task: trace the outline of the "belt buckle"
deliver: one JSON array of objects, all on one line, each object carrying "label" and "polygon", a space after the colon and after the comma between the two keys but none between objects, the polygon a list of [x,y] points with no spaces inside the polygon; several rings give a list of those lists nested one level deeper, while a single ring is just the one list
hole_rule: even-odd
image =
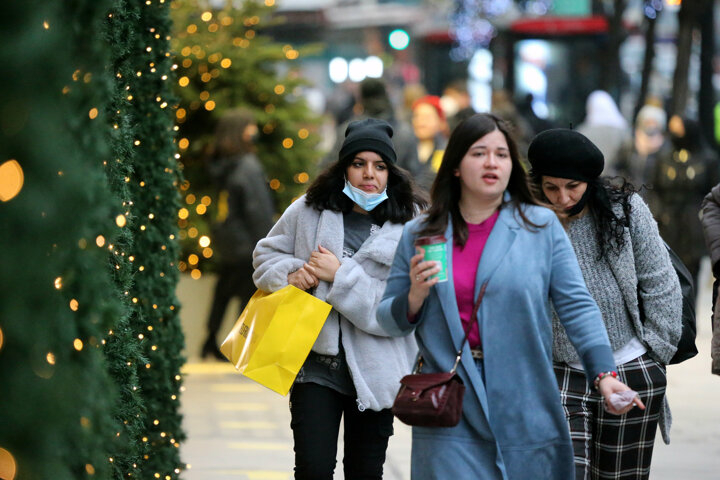
[{"label": "belt buckle", "polygon": [[471,354],[474,359],[483,359],[484,357],[484,355],[482,349],[471,349]]}]

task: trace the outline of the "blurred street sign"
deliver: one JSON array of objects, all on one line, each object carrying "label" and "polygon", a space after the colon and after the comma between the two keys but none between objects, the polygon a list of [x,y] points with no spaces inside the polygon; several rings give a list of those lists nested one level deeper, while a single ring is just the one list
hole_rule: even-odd
[{"label": "blurred street sign", "polygon": [[564,16],[589,16],[591,13],[591,0],[554,0],[552,9],[553,15]]}]

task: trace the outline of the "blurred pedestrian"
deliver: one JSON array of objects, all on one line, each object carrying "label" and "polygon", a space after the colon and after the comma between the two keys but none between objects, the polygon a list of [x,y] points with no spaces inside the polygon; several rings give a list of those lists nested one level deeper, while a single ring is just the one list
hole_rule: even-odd
[{"label": "blurred pedestrian", "polygon": [[601,395],[588,387],[582,363],[557,315],[553,311],[553,356],[555,372],[575,452],[576,479],[624,478],[622,479],[649,479],[655,435],[659,421],[663,438],[669,443],[670,418],[666,400],[666,365],[674,355],[682,330],[682,297],[679,281],[649,208],[630,184],[615,185],[600,177],[604,164],[602,152],[579,132],[567,129],[551,129],[541,133],[531,143],[528,153],[532,178],[543,200],[553,205],[565,225],[588,289],[600,308],[620,378],[640,396],[646,408],[631,410],[619,418],[607,413]]},{"label": "blurred pedestrian", "polygon": [[390,338],[377,322],[376,309],[385,287],[395,249],[403,227],[426,203],[415,189],[410,174],[399,168],[391,139],[393,129],[386,121],[370,118],[349,124],[337,161],[322,172],[303,195],[289,206],[267,236],[258,243],[254,252],[255,282],[259,289],[272,292],[290,284],[310,292],[333,307],[291,390],[290,399],[291,425],[294,441],[296,479],[333,479],[340,419],[344,418],[344,472],[347,479],[381,479],[388,440],[393,433],[393,416],[390,408],[399,389],[399,380],[411,370],[417,349],[414,338]]},{"label": "blurred pedestrian", "polygon": [[472,116],[476,113],[472,105],[472,99],[467,87],[467,81],[464,79],[456,79],[446,85],[441,98],[441,104],[445,113],[447,118],[448,128],[450,132],[462,121]]},{"label": "blurred pedestrian", "polygon": [[595,90],[586,99],[586,116],[582,123],[577,127],[577,131],[581,133],[600,149],[605,159],[604,176],[616,176],[618,164],[624,164],[632,149],[631,127],[623,116],[610,94],[602,90]]},{"label": "blurred pedestrian", "polygon": [[702,205],[702,222],[707,247],[710,253],[711,265],[714,278],[712,302],[712,309],[711,372],[716,375],[720,375],[720,303],[720,297],[719,293],[720,285],[720,184],[717,184],[704,199]]},{"label": "blurred pedestrian", "polygon": [[[599,309],[588,292],[570,242],[553,211],[536,205],[515,143],[505,122],[490,114],[478,114],[462,122],[452,133],[432,190],[431,207],[426,214],[408,223],[398,246],[386,290],[377,312],[379,321],[393,335],[415,334],[423,360],[422,373],[449,372],[454,365],[457,349],[463,348],[457,372],[466,387],[460,424],[452,428],[413,427],[411,478],[416,479],[569,479],[574,475],[572,446],[551,362],[552,335],[549,303],[551,299],[581,358],[590,383],[598,387],[605,398],[629,388],[617,380],[612,354]],[[437,262],[425,260],[415,245],[417,238],[442,236],[445,246],[447,281],[439,282]],[[481,290],[485,292],[476,317],[472,318],[474,304]],[[609,404],[609,410],[620,414],[633,406],[632,402],[621,409]],[[638,398],[629,399],[642,406]]]},{"label": "blurred pedestrian", "polygon": [[418,162],[413,168],[409,168],[419,186],[428,193],[436,173],[439,168],[447,141],[447,124],[445,115],[441,105],[439,96],[427,95],[415,101],[412,108],[412,126],[417,142],[417,152]]},{"label": "blurred pedestrian", "polygon": [[384,81],[380,79],[366,78],[359,84],[359,95],[354,108],[355,114],[337,127],[334,146],[326,155],[321,164],[322,169],[337,161],[337,156],[343,144],[348,125],[352,122],[369,118],[381,119],[389,123],[393,129],[392,141],[397,155],[397,166],[411,171],[417,164],[417,141],[410,125],[396,115]]},{"label": "blurred pedestrian", "polygon": [[398,116],[409,124],[411,123],[412,117],[412,106],[417,100],[427,95],[428,93],[425,87],[419,83],[406,84],[402,89],[402,100]]},{"label": "blurred pedestrian", "polygon": [[226,113],[220,119],[216,129],[213,155],[208,169],[219,190],[222,205],[226,205],[225,217],[213,226],[212,233],[213,249],[216,255],[218,276],[209,317],[207,321],[207,334],[201,353],[203,357],[212,356],[218,359],[224,359],[218,348],[216,336],[221,326],[228,303],[234,298],[240,298],[240,310],[256,290],[252,280],[252,253],[257,241],[264,237],[273,224],[274,203],[263,168],[255,154],[255,144],[258,128],[250,111],[237,108]]},{"label": "blurred pedestrian", "polygon": [[633,151],[625,160],[618,165],[618,174],[637,186],[649,184],[651,174],[654,170],[658,152],[666,146],[667,115],[663,109],[654,105],[645,105],[639,111],[635,123],[633,145]]},{"label": "blurred pedestrian", "polygon": [[519,112],[513,101],[511,94],[506,89],[495,89],[492,93],[492,113],[507,121],[513,128],[514,135],[518,143],[518,147],[521,152],[526,152],[530,142],[534,136],[534,132],[531,126]]},{"label": "blurred pedestrian", "polygon": [[649,206],[657,220],[661,236],[677,254],[697,281],[701,259],[707,254],[699,214],[703,198],[720,180],[719,164],[715,153],[707,145],[702,136],[699,124],[693,120],[675,115],[669,120],[670,147],[657,153],[657,160],[650,177],[651,187],[647,194]]},{"label": "blurred pedestrian", "polygon": [[553,124],[548,119],[542,118],[536,113],[534,105],[535,99],[533,93],[527,93],[519,103],[517,106],[518,111],[529,124],[532,131],[536,134],[554,127]]}]

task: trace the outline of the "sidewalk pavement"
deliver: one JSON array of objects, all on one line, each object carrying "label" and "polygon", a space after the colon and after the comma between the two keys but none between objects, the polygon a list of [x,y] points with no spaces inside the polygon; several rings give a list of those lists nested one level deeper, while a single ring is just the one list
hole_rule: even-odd
[{"label": "sidewalk pavement", "polygon": [[[185,391],[182,398],[184,426],[188,439],[181,446],[182,459],[192,467],[181,476],[185,480],[283,480],[292,478],[293,454],[288,398],[279,395],[238,374],[228,362],[203,361],[198,357],[215,279],[206,276],[197,281],[183,275],[177,293],[183,305],[181,316],[186,337],[188,362],[185,368]],[[682,364],[669,367],[668,396],[673,414],[671,445],[663,445],[659,432],[653,457],[651,480],[718,480],[720,476],[720,377],[710,375],[710,281],[705,267],[698,300],[698,356]],[[395,434],[390,440],[384,476],[385,480],[409,480],[410,444],[410,428],[395,420]],[[230,305],[221,334],[229,332],[238,305]],[[336,479],[342,479],[342,437],[341,433]]]}]

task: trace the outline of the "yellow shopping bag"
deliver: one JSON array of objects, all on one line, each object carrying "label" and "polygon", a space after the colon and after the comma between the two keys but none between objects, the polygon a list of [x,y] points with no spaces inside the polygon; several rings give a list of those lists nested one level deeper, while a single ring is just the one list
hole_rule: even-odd
[{"label": "yellow shopping bag", "polygon": [[221,352],[235,365],[236,369],[247,377],[283,395],[287,394],[310,351],[331,309],[331,305],[291,285],[270,294],[259,290],[252,296],[230,333],[220,347]]}]

